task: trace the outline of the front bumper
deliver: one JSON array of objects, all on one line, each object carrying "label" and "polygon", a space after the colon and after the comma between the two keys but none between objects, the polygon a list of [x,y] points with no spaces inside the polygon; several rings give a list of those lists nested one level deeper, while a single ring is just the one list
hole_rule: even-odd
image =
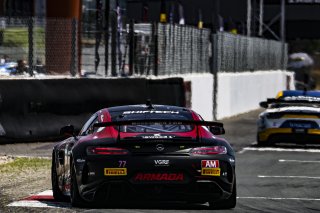
[{"label": "front bumper", "polygon": [[299,132],[298,133],[295,129],[289,128],[269,128],[262,131],[258,132],[258,141],[261,142],[287,142],[292,143],[290,142],[297,143],[319,143],[320,135],[320,129],[306,129],[303,133]]}]

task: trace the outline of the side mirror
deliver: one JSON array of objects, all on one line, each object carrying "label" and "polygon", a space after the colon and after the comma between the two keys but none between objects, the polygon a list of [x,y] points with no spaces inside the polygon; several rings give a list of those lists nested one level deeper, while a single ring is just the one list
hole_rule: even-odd
[{"label": "side mirror", "polygon": [[264,108],[268,108],[268,102],[264,101],[265,102],[260,102],[259,106],[260,104],[260,107]]},{"label": "side mirror", "polygon": [[67,136],[74,136],[75,134],[75,130],[73,125],[69,125],[62,127],[60,130],[60,135]]},{"label": "side mirror", "polygon": [[213,133],[215,135],[221,135],[225,134],[225,129],[223,127],[211,126],[209,129],[211,133]]}]

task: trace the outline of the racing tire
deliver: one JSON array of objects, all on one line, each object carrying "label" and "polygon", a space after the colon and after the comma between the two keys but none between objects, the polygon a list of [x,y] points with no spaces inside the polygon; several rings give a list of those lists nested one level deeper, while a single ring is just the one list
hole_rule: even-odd
[{"label": "racing tire", "polygon": [[258,147],[263,147],[267,146],[267,142],[263,142],[260,140],[259,139],[258,133],[256,138],[257,144]]},{"label": "racing tire", "polygon": [[52,186],[53,196],[55,200],[60,201],[68,201],[68,197],[63,194],[60,189],[59,186],[57,174],[55,156],[53,151],[52,155],[52,159],[51,174],[51,178]]},{"label": "racing tire", "polygon": [[71,206],[74,207],[84,207],[86,206],[86,202],[80,195],[78,186],[76,178],[76,174],[75,169],[73,163],[72,164],[70,168],[71,172],[71,179],[70,196]]},{"label": "racing tire", "polygon": [[237,193],[236,186],[236,182],[235,180],[231,196],[227,199],[213,202],[209,202],[209,208],[212,209],[230,209],[235,208],[237,201]]}]

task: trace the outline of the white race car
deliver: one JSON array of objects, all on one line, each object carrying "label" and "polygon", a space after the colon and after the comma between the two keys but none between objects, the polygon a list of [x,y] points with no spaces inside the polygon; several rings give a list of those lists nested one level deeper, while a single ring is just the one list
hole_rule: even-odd
[{"label": "white race car", "polygon": [[304,91],[296,90],[292,91],[280,91],[275,99],[269,99],[265,102],[261,102],[260,106],[267,109],[259,115],[258,125],[257,142],[259,146],[266,146],[281,142],[288,143],[304,144],[319,143],[320,145],[320,91]]}]

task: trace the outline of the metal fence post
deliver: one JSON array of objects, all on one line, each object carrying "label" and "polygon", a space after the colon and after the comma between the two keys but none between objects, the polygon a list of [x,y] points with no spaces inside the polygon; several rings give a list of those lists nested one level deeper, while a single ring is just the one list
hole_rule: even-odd
[{"label": "metal fence post", "polygon": [[152,31],[154,42],[154,75],[157,76],[158,76],[158,32],[157,34],[158,30],[158,25],[159,24],[155,23],[153,25]]},{"label": "metal fence post", "polygon": [[111,50],[111,72],[112,76],[117,76],[116,64],[117,62],[117,30],[118,26],[117,21],[117,13],[113,10],[111,14]]},{"label": "metal fence post", "polygon": [[29,46],[28,56],[29,72],[30,76],[33,76],[33,62],[34,48],[33,35],[34,19],[35,18],[31,17],[29,18],[28,31],[28,48]]},{"label": "metal fence post", "polygon": [[129,26],[129,74],[130,76],[133,75],[134,63],[134,47],[135,49],[134,40],[134,22],[135,21],[131,20]]},{"label": "metal fence post", "polygon": [[72,42],[71,47],[71,56],[70,73],[73,76],[77,75],[76,74],[76,58],[77,54],[76,50],[77,38],[77,23],[75,19],[72,19],[71,26],[72,31],[71,42]]},{"label": "metal fence post", "polygon": [[217,103],[218,77],[219,65],[217,64],[221,62],[217,61],[220,59],[219,54],[220,54],[218,50],[219,47],[217,46],[219,45],[218,38],[218,34],[212,34],[211,38],[212,40],[211,44],[212,46],[211,70],[214,79],[213,97],[213,119],[216,120],[217,118]]},{"label": "metal fence post", "polygon": [[104,35],[105,45],[105,76],[108,76],[109,58],[109,19],[110,9],[110,5],[109,1],[106,1],[105,12],[105,31]]}]

